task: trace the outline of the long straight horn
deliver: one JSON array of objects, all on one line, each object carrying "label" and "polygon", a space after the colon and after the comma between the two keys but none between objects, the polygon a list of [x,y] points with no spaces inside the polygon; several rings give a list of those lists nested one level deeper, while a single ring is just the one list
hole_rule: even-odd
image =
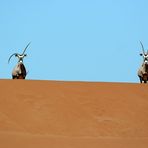
[{"label": "long straight horn", "polygon": [[144,47],[141,41],[140,42],[140,43],[142,47],[143,54],[145,54]]},{"label": "long straight horn", "polygon": [[8,62],[9,63],[11,58],[13,58],[11,57],[18,54],[16,53],[13,54],[9,57]]},{"label": "long straight horn", "polygon": [[30,44],[31,43],[30,41],[24,50],[22,54],[23,55]]}]

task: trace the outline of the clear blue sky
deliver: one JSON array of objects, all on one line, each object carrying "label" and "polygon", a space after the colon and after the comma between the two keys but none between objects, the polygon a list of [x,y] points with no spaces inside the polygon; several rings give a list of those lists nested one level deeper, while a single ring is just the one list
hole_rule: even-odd
[{"label": "clear blue sky", "polygon": [[86,81],[124,82],[139,82],[137,75],[137,70],[143,59],[139,55],[141,48],[139,41],[142,41],[146,49],[148,49],[148,1],[146,0],[65,0],[23,0],[25,1],[17,0],[0,0],[0,70],[0,79],[11,79],[11,72],[17,61],[15,57],[12,58],[10,64],[6,63],[10,55],[15,52],[21,53],[24,47],[31,41],[31,44],[26,52],[29,55],[24,60],[28,73],[27,79],[59,80]]}]

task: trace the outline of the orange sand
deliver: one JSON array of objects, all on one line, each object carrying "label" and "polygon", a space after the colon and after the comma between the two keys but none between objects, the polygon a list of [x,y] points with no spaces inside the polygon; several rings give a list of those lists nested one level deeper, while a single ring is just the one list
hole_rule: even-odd
[{"label": "orange sand", "polygon": [[51,81],[15,80],[0,80],[1,95],[0,96],[0,148],[78,148],[132,148],[148,148],[148,84],[113,83],[77,82]]}]

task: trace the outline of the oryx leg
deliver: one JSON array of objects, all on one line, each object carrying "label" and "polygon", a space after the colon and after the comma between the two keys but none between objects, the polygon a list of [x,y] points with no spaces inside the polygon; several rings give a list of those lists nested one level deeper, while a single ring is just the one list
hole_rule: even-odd
[{"label": "oryx leg", "polygon": [[144,83],[147,83],[148,77],[147,73],[145,74],[143,74],[143,79]]},{"label": "oryx leg", "polygon": [[140,76],[139,75],[140,83],[142,83],[142,77]]},{"label": "oryx leg", "polygon": [[12,76],[12,79],[17,79],[17,76]]},{"label": "oryx leg", "polygon": [[25,78],[22,74],[18,76],[18,79],[25,79]]},{"label": "oryx leg", "polygon": [[145,81],[144,79],[144,83],[147,83],[146,79]]}]

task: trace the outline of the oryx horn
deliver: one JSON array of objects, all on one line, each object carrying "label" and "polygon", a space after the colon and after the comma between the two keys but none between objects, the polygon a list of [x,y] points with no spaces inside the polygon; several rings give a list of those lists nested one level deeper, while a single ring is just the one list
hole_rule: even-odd
[{"label": "oryx horn", "polygon": [[22,54],[23,55],[30,44],[32,42],[29,42],[27,46],[25,48]]},{"label": "oryx horn", "polygon": [[143,45],[141,41],[140,42],[140,43],[142,47],[143,54],[145,54],[144,46]]},{"label": "oryx horn", "polygon": [[13,58],[11,57],[18,54],[16,53],[13,54],[9,57],[8,62],[9,63],[11,58]]}]

